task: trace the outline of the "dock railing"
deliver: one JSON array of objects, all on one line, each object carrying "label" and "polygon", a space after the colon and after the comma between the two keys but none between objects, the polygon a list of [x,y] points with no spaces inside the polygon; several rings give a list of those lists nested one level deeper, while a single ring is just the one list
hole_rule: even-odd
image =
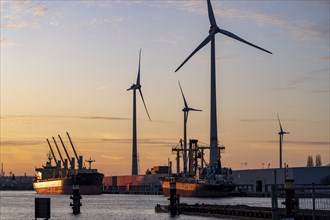
[{"label": "dock railing", "polygon": [[306,186],[286,186],[272,185],[272,213],[273,219],[281,219],[284,209],[287,215],[292,215],[292,217],[298,215],[307,215],[312,216],[312,219],[315,220],[315,216],[324,215],[321,213],[329,214],[330,208],[330,185],[317,185],[314,184]]}]

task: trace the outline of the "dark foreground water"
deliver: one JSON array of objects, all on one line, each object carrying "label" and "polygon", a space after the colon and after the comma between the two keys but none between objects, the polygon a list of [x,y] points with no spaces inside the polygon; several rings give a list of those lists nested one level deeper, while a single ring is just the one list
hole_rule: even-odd
[{"label": "dark foreground water", "polygon": [[[41,195],[37,194],[33,191],[0,191],[0,220],[13,219],[17,220],[22,219],[34,219],[34,203],[35,197],[42,198],[51,198],[51,220],[79,219],[98,220],[112,219],[117,220],[134,219],[138,220],[143,219],[165,219],[177,220],[214,219],[205,217],[181,215],[175,217],[171,217],[166,213],[155,213],[154,208],[156,204],[167,205],[169,201],[165,197],[158,195],[118,195],[114,194],[92,195],[84,195],[81,201],[82,205],[80,215],[73,215],[70,205],[71,200],[69,199],[70,195]],[[190,204],[198,203],[231,205],[242,204],[253,206],[271,207],[271,202],[270,198],[241,198],[233,197],[231,198],[204,199],[198,198],[181,198],[181,202],[184,202]]]}]

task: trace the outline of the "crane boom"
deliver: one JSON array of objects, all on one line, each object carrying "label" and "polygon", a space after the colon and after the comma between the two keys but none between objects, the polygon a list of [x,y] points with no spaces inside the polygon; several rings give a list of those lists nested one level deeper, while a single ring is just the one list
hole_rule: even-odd
[{"label": "crane boom", "polygon": [[66,148],[60,135],[58,135],[59,138],[62,145],[64,149],[69,162],[71,163],[71,160]]},{"label": "crane boom", "polygon": [[47,141],[51,152],[55,161],[55,164],[57,164],[57,160],[53,150],[50,143],[48,139],[46,139]]},{"label": "crane boom", "polygon": [[78,162],[79,160],[79,159],[73,144],[69,134],[70,133],[66,132],[67,135],[71,145],[74,153],[77,160]]},{"label": "crane boom", "polygon": [[52,137],[56,147],[61,159],[62,163],[65,164],[65,163],[62,156],[57,144],[55,139],[56,138]]}]

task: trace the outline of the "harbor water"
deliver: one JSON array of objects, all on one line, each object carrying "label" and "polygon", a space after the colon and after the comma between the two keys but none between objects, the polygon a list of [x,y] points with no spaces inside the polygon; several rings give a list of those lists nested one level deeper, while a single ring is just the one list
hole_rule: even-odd
[{"label": "harbor water", "polygon": [[[113,194],[91,195],[83,195],[81,201],[82,205],[80,214],[76,215],[72,214],[70,195],[43,195],[37,194],[33,191],[0,191],[0,220],[14,219],[16,220],[25,219],[34,219],[34,204],[35,198],[51,198],[51,219],[58,220],[84,219],[88,220],[92,219],[96,220],[111,219],[119,220],[134,219],[177,219],[181,220],[200,219],[216,219],[208,217],[180,215],[173,218],[168,213],[155,213],[154,209],[157,204],[165,205],[169,204],[167,198],[161,195],[123,195]],[[230,197],[228,198],[181,198],[182,203],[194,204],[197,203],[229,205],[243,204],[251,206],[267,207],[271,207],[271,198]],[[231,218],[222,218],[226,220]]]}]

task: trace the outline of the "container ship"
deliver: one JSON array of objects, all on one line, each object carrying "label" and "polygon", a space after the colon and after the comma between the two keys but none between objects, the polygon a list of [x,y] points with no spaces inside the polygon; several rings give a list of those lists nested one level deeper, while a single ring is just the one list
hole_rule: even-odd
[{"label": "container ship", "polygon": [[[33,187],[35,191],[39,194],[72,194],[73,185],[79,185],[80,194],[85,195],[96,195],[102,193],[102,182],[104,175],[96,170],[98,169],[92,169],[91,164],[96,161],[91,159],[85,161],[89,163],[89,168],[83,167],[83,156],[78,156],[70,138],[69,134],[67,133],[71,145],[74,153],[76,157],[70,157],[60,135],[59,136],[61,143],[67,157],[68,158],[64,159],[54,137],[53,138],[54,143],[56,147],[60,160],[56,160],[56,156],[50,143],[48,139],[47,140],[50,150],[47,160],[46,164],[40,168],[36,168],[36,175],[33,181]],[[77,159],[78,168],[75,168],[75,159]],[[55,162],[55,166],[52,165],[52,158]],[[71,163],[69,168],[68,163]]]},{"label": "container ship", "polygon": [[[175,183],[176,189],[176,193],[183,197],[224,197],[229,195],[236,187],[233,181],[232,171],[230,168],[222,167],[219,159],[215,165],[206,164],[204,158],[204,149],[208,149],[209,147],[198,146],[198,140],[191,139],[189,145],[188,154],[188,158],[187,171],[180,172],[180,152],[184,152],[181,139],[181,147],[176,147],[172,148],[172,152],[177,152],[177,173],[164,177],[160,179],[163,190],[164,196],[170,196],[170,184],[171,182]],[[220,149],[224,149],[224,147],[219,147],[219,151]]]}]

